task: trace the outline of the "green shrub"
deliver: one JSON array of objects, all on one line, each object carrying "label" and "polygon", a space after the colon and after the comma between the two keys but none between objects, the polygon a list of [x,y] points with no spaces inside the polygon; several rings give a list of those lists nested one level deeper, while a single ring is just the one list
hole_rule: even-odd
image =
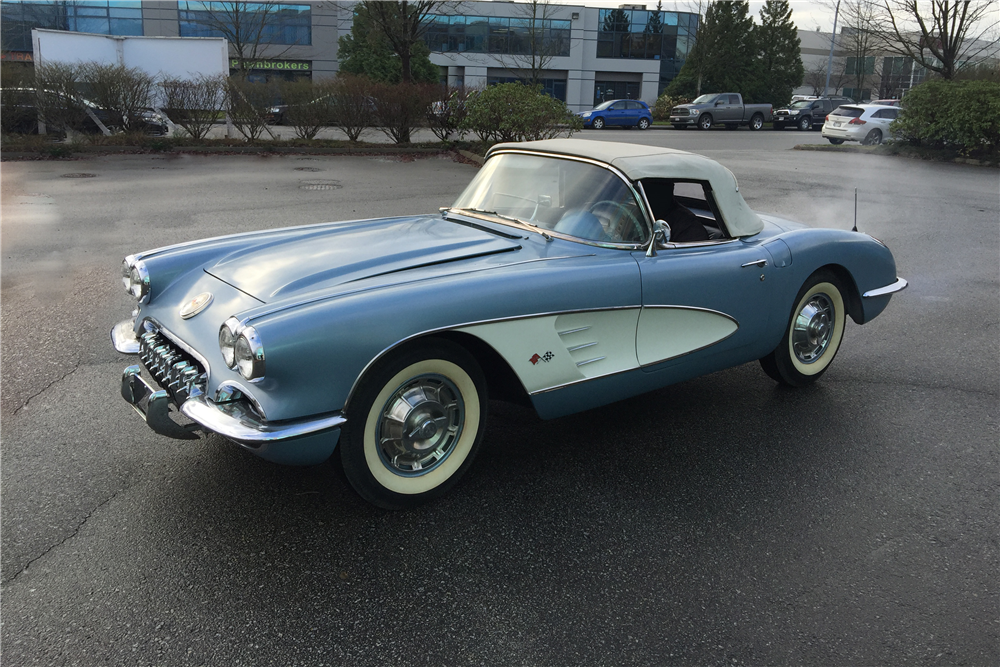
[{"label": "green shrub", "polygon": [[489,141],[500,142],[548,139],[567,132],[570,136],[574,131],[582,130],[582,119],[570,112],[565,103],[542,93],[540,87],[532,87],[518,83],[507,83],[491,86],[467,101],[467,115],[460,128],[476,133],[484,143]]},{"label": "green shrub", "polygon": [[965,81],[951,81],[936,79],[924,83],[914,88],[907,93],[901,115],[891,126],[892,132],[899,138],[915,145],[927,145],[933,147],[951,147],[966,155],[979,154],[996,154],[1000,149],[1000,83],[985,80]]}]

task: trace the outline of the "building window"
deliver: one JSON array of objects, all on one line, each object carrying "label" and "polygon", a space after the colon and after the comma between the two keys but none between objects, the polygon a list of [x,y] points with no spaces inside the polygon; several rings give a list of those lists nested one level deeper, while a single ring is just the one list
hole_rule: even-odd
[{"label": "building window", "polygon": [[266,3],[220,2],[202,2],[191,0],[181,0],[178,4],[179,14],[179,34],[183,37],[226,37],[238,31],[236,25],[248,42],[256,42],[255,36],[260,32],[259,44],[298,45],[311,45],[311,10],[309,5],[298,5]]},{"label": "building window", "polygon": [[[429,24],[424,39],[430,51],[439,53],[458,52],[482,53],[504,55],[531,55],[532,29],[531,20],[523,18],[468,16],[429,15]],[[570,20],[536,20],[534,29],[543,46],[540,51],[553,56],[570,56]]]},{"label": "building window", "polygon": [[608,100],[621,99],[639,99],[641,95],[641,82],[610,81],[596,81],[594,92],[594,106]]},{"label": "building window", "polygon": [[[544,78],[538,80],[543,92],[551,97],[566,102],[566,79]],[[488,85],[494,85],[504,83],[521,83],[522,81],[515,77],[490,76],[487,81]]]},{"label": "building window", "polygon": [[14,0],[4,0],[0,5],[0,22],[2,26],[2,51],[33,51],[31,30],[35,28],[61,30],[123,36],[142,36],[143,31],[141,1],[137,0],[67,0],[46,2]]},{"label": "building window", "polygon": [[697,30],[699,16],[686,13],[624,9],[602,9],[599,14],[597,57],[608,58],[653,59],[658,60],[684,58]]}]

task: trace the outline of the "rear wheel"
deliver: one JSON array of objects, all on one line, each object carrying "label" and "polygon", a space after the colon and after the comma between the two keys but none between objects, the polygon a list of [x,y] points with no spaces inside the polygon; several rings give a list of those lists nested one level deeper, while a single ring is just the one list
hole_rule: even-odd
[{"label": "rear wheel", "polygon": [[605,122],[603,118],[595,118],[592,123],[593,129],[600,130],[604,128]]},{"label": "rear wheel", "polygon": [[762,368],[771,378],[780,383],[795,387],[805,386],[815,381],[825,372],[835,357],[842,340],[846,317],[846,311],[842,290],[835,276],[827,271],[818,271],[809,278],[799,292],[781,343],[768,355],[760,360]]},{"label": "rear wheel", "polygon": [[862,143],[864,145],[879,145],[882,141],[882,134],[881,130],[877,129],[872,129],[866,136]]},{"label": "rear wheel", "polygon": [[708,114],[704,114],[699,118],[698,125],[699,129],[704,130],[709,130],[713,123],[712,117]]},{"label": "rear wheel", "polygon": [[637,125],[640,130],[647,130],[650,126],[650,121],[646,118],[640,118]]},{"label": "rear wheel", "polygon": [[487,411],[487,394],[485,378],[475,359],[463,348],[443,340],[433,340],[390,355],[373,366],[361,381],[348,407],[339,445],[344,472],[352,487],[368,502],[387,509],[400,509],[418,505],[442,495],[455,484],[471,465],[482,439]]},{"label": "rear wheel", "polygon": [[759,130],[763,127],[764,121],[762,114],[755,114],[750,118],[749,129],[755,131]]}]

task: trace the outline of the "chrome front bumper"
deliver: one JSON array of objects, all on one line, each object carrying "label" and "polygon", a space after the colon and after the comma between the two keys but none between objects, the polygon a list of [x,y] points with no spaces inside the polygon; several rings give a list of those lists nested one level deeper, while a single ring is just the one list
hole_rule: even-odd
[{"label": "chrome front bumper", "polygon": [[891,294],[904,290],[908,285],[908,281],[902,278],[898,278],[895,282],[889,285],[876,289],[867,291],[861,296],[864,298],[872,298]]},{"label": "chrome front bumper", "polygon": [[[179,439],[198,439],[197,430],[214,432],[258,453],[273,443],[329,433],[335,436],[334,432],[347,421],[338,411],[296,420],[268,421],[258,416],[244,399],[216,403],[198,389],[173,395],[168,390],[156,388],[142,377],[143,366],[133,365],[124,370],[121,381],[121,395],[156,433]],[[117,351],[128,354],[140,354],[140,344],[134,333],[132,320],[128,320],[115,326],[111,332],[112,343]],[[173,406],[194,423],[178,424],[171,415]]]}]

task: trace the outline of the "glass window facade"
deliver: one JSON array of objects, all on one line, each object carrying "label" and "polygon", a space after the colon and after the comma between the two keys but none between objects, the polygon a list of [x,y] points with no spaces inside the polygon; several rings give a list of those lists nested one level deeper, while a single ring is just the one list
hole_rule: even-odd
[{"label": "glass window facade", "polygon": [[[565,102],[567,98],[567,83],[565,79],[548,78],[543,78],[538,81],[542,87],[542,92],[554,98]],[[487,81],[488,85],[494,85],[504,83],[516,83],[522,81],[515,77],[510,77],[490,76]]]},{"label": "glass window facade", "polygon": [[32,51],[31,29],[36,28],[62,30],[124,36],[142,36],[143,30],[141,2],[137,0],[81,0],[41,1],[3,0],[0,4],[0,27],[2,34],[0,48],[5,51]]},{"label": "glass window facade", "polygon": [[[660,61],[660,71],[658,94],[676,77],[693,45],[700,18],[698,14],[692,13],[618,8],[620,9],[600,9],[597,48],[597,58],[651,59]],[[600,93],[595,85],[595,100],[600,98]]]},{"label": "glass window facade", "polygon": [[[429,15],[429,25],[424,36],[425,42],[431,52],[463,52],[518,55],[531,55],[531,20],[522,18],[466,16]],[[541,51],[547,55],[570,56],[570,42],[571,20],[536,20],[535,26],[544,46]]]},{"label": "glass window facade", "polygon": [[594,104],[595,106],[605,101],[616,99],[639,99],[641,95],[641,82],[612,81],[595,81]]},{"label": "glass window facade", "polygon": [[[220,23],[228,24],[230,31],[238,21],[243,27],[244,34],[253,35],[260,28],[262,32],[260,43],[284,45],[311,45],[311,10],[309,5],[217,2],[201,2],[190,0],[181,0],[178,4],[179,14],[179,34],[183,37],[226,37],[219,27]],[[238,10],[240,15],[233,14]]]}]

